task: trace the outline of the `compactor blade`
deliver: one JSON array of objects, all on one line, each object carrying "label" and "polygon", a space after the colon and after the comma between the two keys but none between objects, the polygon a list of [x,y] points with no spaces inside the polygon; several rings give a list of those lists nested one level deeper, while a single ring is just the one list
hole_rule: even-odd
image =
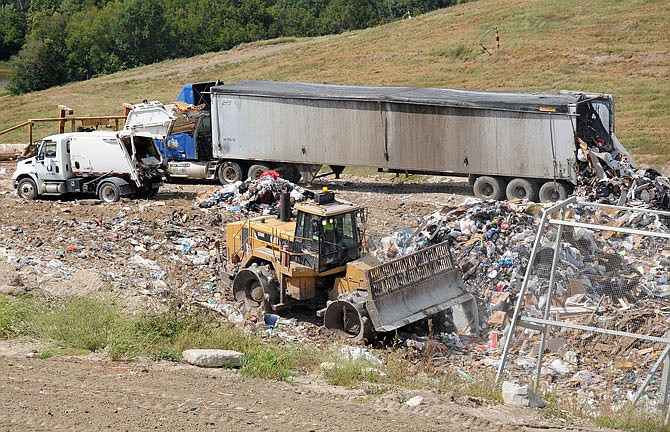
[{"label": "compactor blade", "polygon": [[431,316],[454,306],[463,304],[466,317],[477,327],[477,312],[475,299],[465,288],[460,271],[453,263],[448,243],[444,242],[372,268],[367,272],[369,292],[366,309],[376,332],[386,332]]}]

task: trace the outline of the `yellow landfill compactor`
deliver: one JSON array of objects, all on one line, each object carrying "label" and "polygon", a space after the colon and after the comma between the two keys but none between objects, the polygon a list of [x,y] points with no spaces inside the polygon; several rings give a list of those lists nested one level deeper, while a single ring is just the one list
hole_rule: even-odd
[{"label": "yellow landfill compactor", "polygon": [[[362,235],[358,223],[365,221],[365,210],[353,204],[335,199],[333,192],[325,191],[315,195],[314,200],[294,205],[298,215],[295,220],[290,220],[287,210],[281,219],[260,217],[227,224],[225,273],[232,281],[232,292],[237,302],[247,311],[257,308],[266,312],[280,310],[300,303],[319,310],[318,315],[323,314],[325,327],[340,331],[356,341],[373,341],[376,332],[387,332],[441,312],[456,305],[469,307],[469,315],[477,326],[476,301],[465,289],[460,271],[454,264],[447,242],[434,245],[398,259],[382,264],[373,256],[362,256]],[[282,199],[282,203],[288,208],[288,199]]]}]

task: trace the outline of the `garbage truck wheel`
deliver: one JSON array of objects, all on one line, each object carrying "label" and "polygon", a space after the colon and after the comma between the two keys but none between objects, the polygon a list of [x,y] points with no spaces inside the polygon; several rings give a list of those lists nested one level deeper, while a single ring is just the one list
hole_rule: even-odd
[{"label": "garbage truck wheel", "polygon": [[38,192],[36,184],[31,178],[22,178],[18,183],[17,188],[17,192],[20,197],[25,199],[32,200],[36,199],[38,195]]},{"label": "garbage truck wheel", "polygon": [[275,302],[274,295],[277,287],[271,281],[271,276],[268,270],[255,265],[237,273],[233,281],[232,288],[233,295],[237,303],[240,303],[244,312],[248,312],[254,310],[259,310],[262,312],[267,312],[272,310],[272,306]]},{"label": "garbage truck wheel", "polygon": [[552,202],[565,200],[569,196],[570,192],[569,188],[565,184],[561,182],[548,181],[542,185],[539,191],[539,198],[541,202]]},{"label": "garbage truck wheel", "polygon": [[110,182],[106,182],[99,186],[98,195],[100,200],[106,203],[113,203],[118,202],[120,198],[121,192],[119,188],[115,183]]},{"label": "garbage truck wheel", "polygon": [[473,187],[474,195],[479,198],[494,200],[499,200],[503,198],[505,191],[505,185],[503,180],[497,177],[481,176],[475,180]]},{"label": "garbage truck wheel", "polygon": [[324,316],[324,326],[329,329],[334,330],[351,340],[358,342],[373,342],[375,334],[372,324],[368,316],[362,309],[363,308],[345,300],[337,300],[330,303],[327,307]]},{"label": "garbage truck wheel", "polygon": [[508,200],[519,199],[526,199],[532,201],[537,201],[538,197],[538,187],[533,181],[523,178],[513,178],[508,184],[506,188],[506,195]]},{"label": "garbage truck wheel", "polygon": [[223,163],[218,167],[217,174],[218,179],[222,185],[226,185],[234,182],[243,180],[243,172],[242,167],[237,163],[228,161]]},{"label": "garbage truck wheel", "polygon": [[248,178],[252,180],[256,180],[260,178],[260,175],[267,171],[269,171],[269,167],[262,165],[258,164],[260,165],[253,165],[249,168],[248,173]]}]

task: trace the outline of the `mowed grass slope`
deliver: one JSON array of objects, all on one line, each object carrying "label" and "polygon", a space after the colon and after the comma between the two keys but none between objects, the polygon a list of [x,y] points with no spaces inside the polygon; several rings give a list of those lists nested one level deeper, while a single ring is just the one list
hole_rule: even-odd
[{"label": "mowed grass slope", "polygon": [[[469,3],[378,27],[334,36],[304,39],[283,39],[244,45],[229,51],[164,62],[32,94],[2,98],[3,114],[0,118],[0,131],[30,118],[55,116],[57,104],[65,104],[75,109],[77,115],[120,114],[122,102],[136,102],[144,99],[172,102],[184,83],[217,79],[228,82],[249,79],[458,88],[521,91],[558,91],[562,89],[614,93],[617,105],[617,135],[641,164],[669,173],[670,161],[668,142],[670,135],[670,41],[666,24],[670,21],[670,3],[666,0],[597,0],[586,2],[579,0],[475,0]],[[480,36],[497,26],[501,29],[501,48],[496,50],[493,32],[484,37],[484,43],[493,55],[483,54],[479,44]],[[27,131],[0,136],[0,142],[26,142]],[[54,130],[36,131],[36,137]]]}]

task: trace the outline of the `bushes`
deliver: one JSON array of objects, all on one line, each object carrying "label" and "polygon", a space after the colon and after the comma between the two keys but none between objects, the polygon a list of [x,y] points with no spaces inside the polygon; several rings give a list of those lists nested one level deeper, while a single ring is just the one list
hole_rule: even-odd
[{"label": "bushes", "polygon": [[10,5],[0,6],[0,60],[13,54],[9,91],[16,94],[37,90],[120,70],[172,58],[185,57],[231,48],[241,43],[287,36],[314,36],[363,28],[400,19],[409,9],[414,15],[458,3],[458,0],[366,0],[301,0],[297,1],[277,0],[191,0],[187,5],[177,0],[144,0],[108,1],[86,3],[57,1],[31,2],[28,10],[19,11]]}]

